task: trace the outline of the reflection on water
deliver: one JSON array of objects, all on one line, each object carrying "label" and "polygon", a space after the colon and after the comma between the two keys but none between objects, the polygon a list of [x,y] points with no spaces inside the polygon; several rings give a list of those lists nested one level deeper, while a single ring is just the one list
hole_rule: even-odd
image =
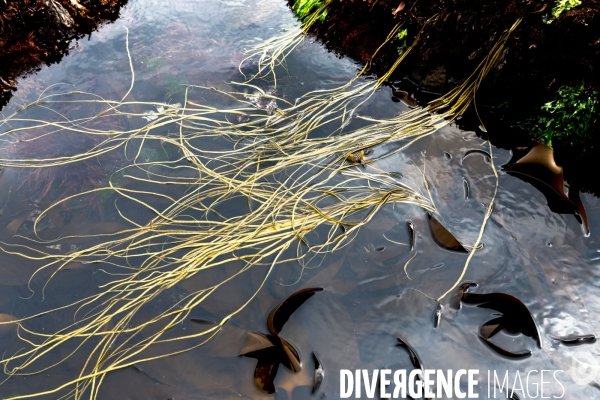
[{"label": "reflection on water", "polygon": [[[447,297],[439,308],[433,299],[450,288],[460,274],[476,240],[496,183],[490,162],[498,169],[512,158],[508,151],[496,149],[488,155],[475,133],[449,126],[393,155],[370,164],[354,163],[349,167],[388,173],[426,193],[425,181],[438,212],[433,220],[417,205],[385,205],[346,247],[303,266],[293,261],[277,268],[245,309],[231,318],[211,342],[187,352],[129,366],[106,375],[98,397],[102,399],[151,399],[208,398],[297,399],[310,397],[314,382],[313,354],[317,354],[325,376],[315,396],[339,397],[339,369],[412,369],[411,359],[396,346],[398,337],[411,347],[428,369],[480,369],[481,397],[486,398],[487,370],[503,371],[570,370],[573,361],[569,338],[599,332],[598,242],[594,232],[600,221],[598,199],[584,194],[580,199],[586,209],[591,235],[585,238],[575,217],[552,212],[544,195],[532,186],[504,172],[499,172],[499,190],[489,223],[464,279],[481,285],[472,293],[505,293],[523,302],[539,326],[541,349],[533,346],[527,334],[515,336],[512,321],[498,321],[511,328],[494,331],[494,345],[506,349],[531,349],[531,357],[517,360],[506,358],[478,338],[481,326],[489,326],[493,315],[485,307],[451,307]],[[60,82],[107,99],[135,100],[137,117],[102,119],[102,128],[138,129],[156,116],[156,102],[183,103],[186,83],[228,91],[240,89],[229,82],[243,80],[237,69],[246,49],[297,24],[283,0],[195,1],[134,0],[123,10],[122,18],[83,43],[63,62],[21,82],[18,93],[4,110],[6,116],[36,98],[43,89]],[[120,149],[75,164],[39,169],[4,168],[0,177],[1,241],[28,245],[45,252],[63,253],[101,242],[101,235],[124,230],[132,223],[145,224],[155,216],[145,208],[107,191],[94,192],[55,208],[38,225],[39,239],[33,234],[33,222],[44,209],[71,195],[107,185],[109,176],[136,157],[147,162],[181,158],[175,149],[150,145],[138,153],[140,142],[132,142],[126,150]],[[40,262],[4,253],[0,258],[0,320],[28,316],[91,296],[111,279],[103,272],[110,265],[71,263],[50,279],[51,271],[35,272]],[[278,370],[274,395],[258,390],[254,381],[257,360],[238,356],[246,351],[251,332],[265,332],[270,311],[293,293],[312,286],[325,289],[295,310],[274,330],[297,351],[304,367]],[[292,102],[309,90],[337,87],[355,76],[356,65],[327,53],[320,44],[306,42],[288,56],[286,76],[273,88],[273,82],[261,82],[262,90],[276,90],[278,96]],[[268,269],[258,266],[226,283],[166,335],[171,338],[197,333],[235,311],[260,287]],[[34,376],[14,376],[0,387],[2,398],[47,389],[77,377],[88,355],[99,342],[71,343],[50,350],[39,370],[63,358],[67,361]],[[242,262],[231,262],[198,274],[166,289],[136,313],[133,326],[175,306],[188,295],[232,276],[245,268]],[[3,136],[3,150],[14,158],[74,154],[97,144],[91,136],[68,132],[41,147],[28,139],[28,131],[15,131]],[[373,118],[388,118],[408,108],[405,104],[391,101],[388,93],[379,90],[358,111]],[[27,329],[54,332],[73,323],[73,310],[59,310],[24,323]],[[188,101],[225,108],[233,103],[216,91],[192,90]],[[597,386],[579,386],[565,373],[566,399],[598,398]],[[57,112],[73,120],[95,111],[93,103],[62,104]],[[0,343],[4,354],[12,354],[20,348],[14,328],[0,328]],[[131,93],[124,25],[128,27],[136,83]],[[176,341],[142,352],[145,359],[182,348]],[[147,185],[124,174],[117,177],[120,186],[143,191]],[[234,216],[248,208],[244,200],[217,211]],[[402,144],[391,141],[372,149],[375,156],[394,151]],[[208,137],[203,147],[218,152],[230,144]],[[177,199],[185,195],[185,188],[165,185],[163,193]],[[583,339],[581,347],[600,360],[598,346]],[[34,118],[46,118],[55,111],[38,109]],[[545,395],[561,395],[560,387],[548,386]],[[168,204],[155,196],[149,202],[159,208]],[[183,345],[196,345],[206,338],[190,338]],[[59,243],[39,241],[64,237]],[[186,176],[185,169],[170,173]],[[38,239],[34,246],[24,238]],[[167,175],[167,169],[151,172]]]}]

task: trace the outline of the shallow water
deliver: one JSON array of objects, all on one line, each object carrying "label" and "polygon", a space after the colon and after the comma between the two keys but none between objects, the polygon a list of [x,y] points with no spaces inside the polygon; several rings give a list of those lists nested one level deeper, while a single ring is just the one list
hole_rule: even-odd
[{"label": "shallow water", "polygon": [[[480,369],[480,398],[487,398],[487,371],[510,372],[511,384],[516,371],[565,370],[559,378],[565,389],[565,399],[600,398],[600,374],[594,383],[578,386],[569,375],[575,351],[585,351],[600,361],[600,349],[596,343],[569,348],[552,338],[600,332],[598,278],[600,210],[597,198],[582,194],[592,235],[586,237],[574,216],[550,212],[545,197],[529,184],[499,170],[512,157],[508,151],[494,148],[491,160],[499,174],[498,194],[482,239],[484,247],[476,252],[463,280],[479,283],[474,293],[503,292],[517,297],[529,308],[540,328],[542,349],[529,337],[499,333],[493,341],[506,349],[532,349],[532,357],[517,360],[501,357],[478,339],[479,327],[492,318],[492,310],[465,305],[456,312],[443,299],[444,311],[435,329],[436,297],[448,290],[459,276],[467,255],[442,249],[431,236],[426,213],[419,207],[400,204],[384,206],[347,247],[305,268],[291,262],[276,269],[252,303],[229,320],[220,333],[206,345],[184,353],[108,373],[99,392],[99,399],[203,399],[208,398],[309,399],[313,378],[311,351],[319,355],[326,376],[315,398],[339,398],[340,369],[412,369],[406,350],[394,346],[399,336],[414,348],[427,369]],[[243,81],[238,69],[245,50],[298,24],[283,0],[179,1],[130,0],[120,19],[81,42],[63,61],[19,82],[19,90],[3,112],[5,116],[37,98],[42,90],[59,82],[113,100],[126,95],[131,79],[125,44],[125,27],[129,28],[129,42],[136,82],[129,99],[152,102],[182,103],[186,83],[236,91],[232,81]],[[489,148],[474,132],[465,132],[451,125],[411,145],[408,149],[365,167],[400,174],[424,193],[423,170],[437,211],[436,218],[466,247],[474,245],[495,185],[494,171],[482,155],[475,154],[460,162],[467,150]],[[121,149],[99,158],[97,165],[50,168],[51,172],[4,168],[0,177],[1,242],[22,243],[14,235],[32,235],[34,217],[61,197],[105,185],[111,173],[133,156]],[[29,280],[40,263],[4,253],[0,257],[0,313],[23,317],[67,304],[97,292],[106,279],[97,265],[74,265],[56,275],[44,289],[48,274],[41,273]],[[250,331],[265,332],[268,312],[291,294],[304,287],[324,287],[293,314],[280,334],[299,351],[305,366],[297,375],[280,366],[275,395],[264,394],[253,384],[254,358],[238,357]],[[287,59],[287,75],[278,82],[277,95],[292,101],[310,90],[336,87],[350,80],[359,68],[349,60],[337,58],[308,37]],[[95,196],[61,210],[37,229],[43,239],[80,234],[111,233],[125,226],[114,206],[114,199]],[[219,288],[216,296],[193,311],[190,317],[218,321],[241,305],[258,287],[267,269],[255,268]],[[13,377],[0,386],[1,397],[46,390],[77,376],[85,356],[85,348],[63,364],[33,376]],[[138,315],[140,319],[167,309],[186,295],[241,270],[242,264],[231,263],[218,270],[200,274],[166,290]],[[90,144],[73,134],[46,144],[46,148],[33,147],[17,133],[10,134],[3,150],[12,157],[34,154],[76,153]],[[361,115],[385,119],[407,109],[392,100],[390,88],[381,88],[359,109]],[[72,320],[72,313],[58,312],[28,321],[28,328],[52,332]],[[99,237],[64,239],[59,246],[40,243],[40,250],[62,252],[98,243]],[[144,224],[154,215],[126,199],[117,205],[135,221]],[[196,89],[188,99],[213,106],[228,106],[227,98]],[[20,348],[14,331],[0,332],[3,352],[12,353]],[[43,361],[48,366],[72,353],[77,343],[51,351]],[[169,332],[170,338],[199,331],[204,328],[190,321]],[[150,161],[170,157],[169,149],[149,148],[141,156]],[[93,107],[84,103],[60,107],[71,119]],[[373,149],[375,156],[394,150],[401,144],[390,142]],[[407,220],[415,225],[415,253],[410,251]],[[143,353],[148,356],[180,349],[176,344]],[[547,385],[545,396],[561,396],[561,386]],[[235,215],[245,204],[233,205],[221,211]],[[33,110],[29,117],[45,117],[46,110]],[[133,128],[146,122],[141,119],[126,122]],[[216,151],[227,144],[216,141],[209,145]],[[166,195],[182,195],[175,189],[165,187]],[[154,108],[139,106],[150,117]]]}]

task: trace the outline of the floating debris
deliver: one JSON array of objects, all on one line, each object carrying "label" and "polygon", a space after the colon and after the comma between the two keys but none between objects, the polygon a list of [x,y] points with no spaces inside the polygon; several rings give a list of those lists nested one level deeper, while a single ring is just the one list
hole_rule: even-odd
[{"label": "floating debris", "polygon": [[431,213],[427,213],[428,217],[429,225],[431,233],[435,242],[441,247],[448,250],[453,251],[464,253],[469,253],[448,230],[438,221],[433,217]]},{"label": "floating debris", "polygon": [[386,248],[385,246],[381,246],[381,247],[376,248],[376,251],[380,252],[385,250]]}]

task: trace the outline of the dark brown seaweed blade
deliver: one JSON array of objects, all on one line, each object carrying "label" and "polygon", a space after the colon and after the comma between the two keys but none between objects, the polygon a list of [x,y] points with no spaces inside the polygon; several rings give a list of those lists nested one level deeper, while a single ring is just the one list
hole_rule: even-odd
[{"label": "dark brown seaweed blade", "polygon": [[580,198],[579,191],[578,187],[569,187],[568,197],[577,208],[577,212],[575,215],[578,220],[583,227],[585,232],[585,234],[587,237],[590,233],[587,215],[585,208]]},{"label": "dark brown seaweed blade", "polygon": [[241,351],[240,356],[253,357],[253,354],[262,350],[269,348],[276,347],[280,346],[279,342],[276,337],[258,332],[249,332],[249,338],[248,343],[245,348]]},{"label": "dark brown seaweed blade", "polygon": [[478,286],[476,283],[472,282],[466,282],[462,284],[456,290],[451,297],[449,301],[449,304],[452,309],[459,310],[461,307],[463,296],[465,291],[470,287],[474,287]]},{"label": "dark brown seaweed blade", "polygon": [[215,321],[208,320],[204,319],[195,318],[191,318],[190,321],[196,323],[201,324],[205,324],[210,325],[215,324]]},{"label": "dark brown seaweed blade", "polygon": [[469,253],[448,230],[428,212],[428,218],[430,230],[433,238],[436,243],[441,247],[448,250],[453,251],[464,253]]},{"label": "dark brown seaweed blade", "polygon": [[392,93],[395,98],[401,100],[408,105],[412,107],[416,107],[418,104],[416,100],[407,92],[402,90],[392,90]]},{"label": "dark brown seaweed blade", "polygon": [[583,225],[586,236],[590,233],[585,209],[579,198],[579,192],[577,188],[572,188],[569,192],[569,196],[565,195],[564,188],[564,179],[563,168],[555,163],[553,150],[549,147],[541,143],[537,143],[526,151],[520,150],[513,150],[513,156],[509,162],[501,168],[502,170],[513,176],[531,184],[545,196],[551,211],[563,214],[574,214],[580,223]]},{"label": "dark brown seaweed blade", "polygon": [[483,325],[482,325],[480,329],[480,334],[484,339],[488,340],[502,330],[503,327],[502,322],[502,317],[488,321]]},{"label": "dark brown seaweed blade", "polygon": [[256,384],[258,388],[270,394],[275,393],[274,381],[278,371],[279,366],[279,362],[273,361],[267,357],[265,358],[260,358],[258,359],[254,374],[254,379]]},{"label": "dark brown seaweed blade", "polygon": [[414,349],[403,340],[401,338],[397,337],[397,342],[396,346],[405,348],[408,351],[410,359],[412,364],[415,369],[419,369],[422,371],[424,371],[423,365],[420,359]]},{"label": "dark brown seaweed blade", "polygon": [[531,355],[531,351],[512,352],[492,343],[489,339],[502,330],[512,334],[522,334],[530,337],[535,340],[538,348],[541,348],[541,338],[537,324],[533,316],[527,307],[520,300],[513,296],[503,293],[489,293],[483,294],[471,293],[467,291],[469,287],[474,285],[471,283],[466,283],[461,285],[460,289],[462,293],[461,303],[476,305],[481,308],[488,308],[499,312],[500,316],[491,320],[486,322],[480,329],[479,337],[491,348],[499,354],[511,358],[519,358]]},{"label": "dark brown seaweed blade", "polygon": [[313,351],[312,355],[314,363],[314,378],[312,391],[313,395],[318,390],[324,379],[324,375],[325,375],[323,366],[322,365],[316,354]]},{"label": "dark brown seaweed blade", "polygon": [[497,353],[501,355],[506,357],[515,359],[528,357],[532,354],[530,350],[525,350],[518,352],[512,352],[505,349],[482,337],[483,336],[478,336],[482,341]]},{"label": "dark brown seaweed blade", "polygon": [[272,310],[268,318],[267,325],[269,330],[273,335],[277,336],[290,317],[302,304],[317,292],[324,290],[321,288],[305,288],[307,289],[302,289],[294,293]]},{"label": "dark brown seaweed blade", "polygon": [[275,393],[274,382],[280,363],[284,362],[287,358],[283,352],[281,345],[279,345],[279,339],[273,336],[264,334],[257,332],[251,332],[251,338],[253,342],[246,351],[240,355],[243,356],[257,359],[257,364],[254,373],[254,379],[258,388],[268,393]]},{"label": "dark brown seaweed blade", "polygon": [[462,299],[463,303],[477,305],[481,308],[488,308],[500,312],[503,316],[497,320],[501,325],[501,329],[505,329],[508,332],[514,334],[519,333],[530,337],[536,341],[538,348],[541,348],[541,339],[538,327],[533,316],[525,305],[518,299],[513,296],[503,293],[497,293],[477,294],[465,292]]},{"label": "dark brown seaweed blade", "polygon": [[296,373],[300,371],[302,366],[301,359],[299,354],[297,350],[288,342],[284,339],[278,337],[281,342],[281,346],[284,353],[285,357],[282,358],[281,363],[287,368],[293,372]]},{"label": "dark brown seaweed blade", "polygon": [[586,334],[582,335],[576,335],[564,337],[553,337],[553,339],[559,341],[565,345],[570,346],[593,343],[596,341],[596,336],[592,334]]},{"label": "dark brown seaweed blade", "polygon": [[413,223],[411,221],[407,221],[407,225],[409,233],[410,243],[410,251],[413,251],[415,246],[415,231]]},{"label": "dark brown seaweed blade", "polygon": [[484,156],[485,158],[486,156],[486,161],[489,160],[491,160],[491,157],[489,153],[485,151],[478,149],[473,149],[475,150],[470,150],[466,152],[463,156],[461,160],[461,164],[463,163],[466,158],[474,154],[479,154]]}]

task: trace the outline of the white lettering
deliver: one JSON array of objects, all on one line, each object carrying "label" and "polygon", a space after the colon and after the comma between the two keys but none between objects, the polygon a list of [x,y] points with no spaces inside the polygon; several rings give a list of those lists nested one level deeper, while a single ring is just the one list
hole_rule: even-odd
[{"label": "white lettering", "polygon": [[561,396],[557,397],[558,396],[552,396],[555,398],[563,398],[565,394],[565,389],[564,387],[559,381],[556,377],[556,373],[559,372],[565,372],[562,370],[558,370],[554,372],[553,376],[557,383],[561,386],[562,390],[562,392]]},{"label": "white lettering", "polygon": [[427,369],[424,372],[423,386],[424,392],[423,397],[430,398],[434,398],[436,394],[432,392],[432,387],[435,383],[435,381],[431,376],[435,374],[435,370]]},{"label": "white lettering", "polygon": [[530,386],[529,377],[532,372],[538,373],[538,370],[532,370],[528,372],[526,381],[527,389],[527,396],[531,398],[537,398],[539,393],[539,385],[537,382],[533,382],[532,384],[536,389],[535,395],[533,396],[530,394],[529,389]]},{"label": "white lettering", "polygon": [[[445,377],[442,370],[437,370],[437,397],[439,398],[443,396],[452,397],[452,371],[447,369],[447,377]],[[442,390],[443,392],[445,394],[442,394]]]},{"label": "white lettering", "polygon": [[340,372],[340,398],[349,398],[352,394],[353,390],[353,376],[352,372],[348,370],[342,369]]},{"label": "white lettering", "polygon": [[422,382],[420,379],[415,381],[415,377],[418,375],[420,376],[423,372],[419,369],[414,369],[416,370],[412,370],[409,376],[409,395],[412,397],[422,397]]},{"label": "white lettering", "polygon": [[[510,393],[512,398],[515,391],[521,391],[524,398],[525,396],[525,391],[523,388],[522,382],[519,371],[517,369],[513,383],[512,389]],[[520,389],[517,389],[517,377],[518,379]]]},{"label": "white lettering", "polygon": [[365,388],[366,396],[369,398],[375,398],[376,384],[379,371],[377,369],[373,371],[372,381],[370,383],[369,381],[369,377],[368,370],[364,369],[366,370],[363,370],[363,376]]},{"label": "white lettering", "polygon": [[508,397],[508,389],[509,391],[508,384],[508,371],[506,371],[504,378],[501,386],[497,376],[496,371],[494,371],[494,397],[496,397],[496,386],[498,386],[501,394],[506,384],[506,397]]},{"label": "white lettering", "polygon": [[387,369],[383,369],[380,373],[380,397],[391,397],[391,394],[387,393],[386,391],[386,387],[392,382],[386,377],[391,374],[391,370]]},{"label": "white lettering", "polygon": [[462,375],[466,375],[466,370],[462,369],[458,370],[455,376],[454,381],[454,388],[456,397],[460,398],[464,398],[466,397],[466,393],[461,391],[460,386],[460,378]]},{"label": "white lettering", "polygon": [[[395,388],[393,394],[393,398],[399,398],[399,392],[401,389],[401,398],[406,398],[406,370],[397,370],[394,374],[394,382]],[[402,377],[401,381],[400,377]]]},{"label": "white lettering", "polygon": [[551,370],[541,370],[541,398],[550,398],[550,396],[544,396],[544,383],[550,383],[550,381],[544,381],[544,372],[551,372]]},{"label": "white lettering", "polygon": [[468,373],[468,393],[469,399],[475,398],[479,398],[479,394],[474,393],[474,387],[478,384],[478,380],[475,380],[475,375],[479,375],[479,370],[469,370]]}]

